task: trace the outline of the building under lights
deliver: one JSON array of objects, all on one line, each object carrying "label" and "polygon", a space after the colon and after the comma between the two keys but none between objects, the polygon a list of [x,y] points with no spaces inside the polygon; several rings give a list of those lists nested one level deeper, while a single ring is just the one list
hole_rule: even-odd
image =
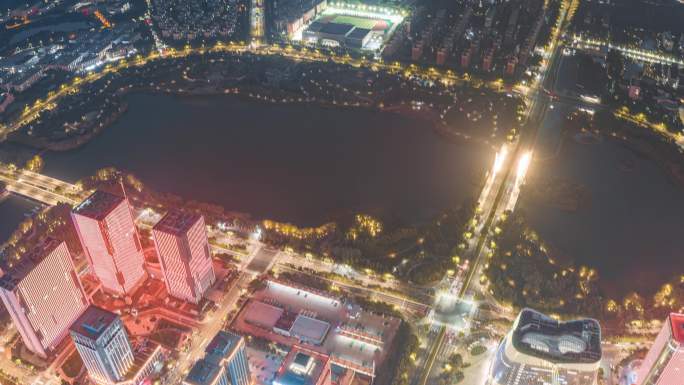
[{"label": "building under lights", "polygon": [[361,4],[327,3],[326,7],[314,13],[306,14],[311,16],[310,21],[305,20],[296,27],[290,38],[297,40],[301,37],[302,41],[308,44],[332,47],[343,47],[351,49],[370,51],[380,51],[403,20],[403,14],[397,9],[390,9],[383,7],[369,6]]},{"label": "building under lights", "polygon": [[41,357],[47,357],[48,352],[53,351],[66,335],[72,322],[88,307],[88,301],[74,267],[71,256],[65,243],[53,239],[49,239],[22,257],[20,261],[6,270],[0,281],[0,296],[27,348]]},{"label": "building under lights", "polygon": [[172,210],[163,217],[154,227],[152,233],[168,291],[171,296],[197,304],[202,298],[207,289],[215,282],[215,278],[206,230],[204,218],[198,214],[184,212],[176,210]]},{"label": "building under lights", "polygon": [[113,313],[95,306],[90,306],[73,324],[70,329],[71,336],[91,379],[99,384],[114,384],[123,380],[134,362],[133,351],[124,326],[119,317]]},{"label": "building under lights", "polygon": [[91,305],[73,324],[70,329],[71,336],[82,360],[87,369],[89,378],[97,385],[142,385],[151,384],[154,376],[158,374],[163,364],[163,351],[160,345],[148,341],[133,347],[125,327],[119,316],[107,310]]},{"label": "building under lights", "polygon": [[196,362],[184,380],[182,385],[249,385],[252,383],[246,351],[244,338],[236,334],[223,330],[215,336],[207,346],[204,357]]},{"label": "building under lights", "polygon": [[492,364],[487,382],[488,385],[558,385],[562,384],[573,385],[595,385],[601,358],[601,338],[600,325],[596,320],[588,319],[560,322],[534,310],[524,309],[517,318],[512,329],[502,341],[499,346]]},{"label": "building under lights", "polygon": [[665,385],[680,384],[684,375],[684,314],[671,313],[664,324],[654,343],[637,372],[637,385]]},{"label": "building under lights", "polygon": [[144,260],[142,249],[127,198],[102,191],[96,191],[72,210],[72,217],[85,253],[88,258],[92,271],[100,281],[105,289],[114,293],[122,295],[130,294],[145,279]]}]

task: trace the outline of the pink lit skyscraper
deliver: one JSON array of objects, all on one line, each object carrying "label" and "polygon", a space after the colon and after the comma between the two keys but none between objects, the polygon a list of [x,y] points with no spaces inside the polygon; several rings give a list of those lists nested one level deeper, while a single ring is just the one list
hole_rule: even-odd
[{"label": "pink lit skyscraper", "polygon": [[0,280],[0,296],[27,348],[38,355],[44,357],[59,344],[68,332],[70,326],[87,308],[88,302],[74,267],[71,256],[65,243],[49,238],[35,249],[23,256],[19,262],[9,267]]},{"label": "pink lit skyscraper", "polygon": [[671,313],[667,319],[637,373],[637,385],[670,385],[681,384],[684,378],[684,314]]},{"label": "pink lit skyscraper", "polygon": [[194,303],[198,303],[206,291],[214,283],[215,278],[206,230],[205,222],[202,216],[198,214],[184,212],[176,210],[172,210],[163,217],[153,228],[153,235],[160,262],[165,278],[166,285],[171,296]]},{"label": "pink lit skyscraper", "polygon": [[81,243],[89,261],[92,271],[98,278],[106,290],[123,295],[129,294],[145,279],[144,258],[141,245],[133,219],[130,207],[126,198],[102,191],[97,191],[72,210],[72,217],[80,238]]}]

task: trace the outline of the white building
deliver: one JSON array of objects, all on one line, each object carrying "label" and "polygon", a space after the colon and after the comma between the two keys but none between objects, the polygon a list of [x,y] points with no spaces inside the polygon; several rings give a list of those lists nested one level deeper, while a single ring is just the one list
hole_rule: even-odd
[{"label": "white building", "polygon": [[596,320],[589,319],[561,322],[555,320],[543,314],[530,309],[524,309],[517,318],[512,329],[500,344],[493,361],[487,381],[487,385],[559,385],[563,384],[584,385],[595,385],[601,358],[601,337],[600,326]]},{"label": "white building", "polygon": [[197,304],[202,298],[207,289],[215,282],[215,278],[204,219],[201,215],[173,210],[163,217],[153,228],[153,237],[169,294],[174,297]]},{"label": "white building", "polygon": [[120,318],[113,313],[95,306],[90,306],[73,324],[70,329],[70,333],[81,358],[88,371],[89,377],[98,384],[106,385],[115,384],[125,379],[134,362],[133,351],[124,326]]},{"label": "white building", "polygon": [[21,261],[10,267],[0,279],[0,296],[27,348],[38,355],[44,357],[59,344],[66,335],[72,322],[81,315],[88,305],[88,301],[74,267],[71,256],[65,243],[50,239],[22,257]]},{"label": "white building", "polygon": [[72,217],[85,253],[88,258],[91,268],[106,290],[122,295],[131,294],[146,277],[143,252],[127,199],[104,191],[97,191],[73,209]]}]

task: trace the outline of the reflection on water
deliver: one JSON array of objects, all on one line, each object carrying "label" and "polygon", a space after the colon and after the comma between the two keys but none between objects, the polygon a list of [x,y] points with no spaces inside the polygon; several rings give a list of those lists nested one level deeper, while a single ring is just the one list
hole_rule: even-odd
[{"label": "reflection on water", "polygon": [[4,243],[10,236],[21,222],[35,209],[40,206],[32,201],[11,195],[0,201],[0,244]]},{"label": "reflection on water", "polygon": [[573,213],[523,197],[522,205],[532,226],[559,256],[576,259],[578,264],[598,267],[603,289],[612,295],[619,295],[635,289],[650,294],[672,276],[684,273],[684,267],[681,263],[684,250],[684,194],[655,162],[641,156],[610,139],[586,141],[568,136],[561,145],[554,138],[560,139],[560,116],[566,112],[557,108],[546,123],[537,150],[537,159],[531,169],[532,176],[551,177],[583,186],[589,191],[590,202]]}]

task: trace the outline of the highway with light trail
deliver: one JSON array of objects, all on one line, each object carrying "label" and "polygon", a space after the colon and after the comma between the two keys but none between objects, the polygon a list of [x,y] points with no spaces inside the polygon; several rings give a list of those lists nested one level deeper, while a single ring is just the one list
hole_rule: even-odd
[{"label": "highway with light trail", "polygon": [[[529,103],[525,118],[525,124],[518,139],[513,143],[500,148],[478,203],[478,211],[484,219],[476,228],[475,237],[470,243],[466,253],[473,256],[473,262],[470,267],[456,299],[461,301],[466,299],[474,279],[482,275],[483,263],[488,253],[487,246],[491,227],[504,211],[513,209],[519,195],[519,190],[524,181],[525,175],[532,159],[532,152],[536,142],[538,132],[549,108],[551,98],[544,91],[546,84],[554,84],[559,70],[559,58],[561,54],[560,39],[576,8],[579,0],[565,0],[562,4],[557,25],[551,39],[549,50],[551,54],[541,73],[538,82],[527,90],[526,96]],[[444,348],[448,326],[440,324],[438,333],[430,348],[429,353],[415,384],[426,385],[433,374],[437,357]]]}]

